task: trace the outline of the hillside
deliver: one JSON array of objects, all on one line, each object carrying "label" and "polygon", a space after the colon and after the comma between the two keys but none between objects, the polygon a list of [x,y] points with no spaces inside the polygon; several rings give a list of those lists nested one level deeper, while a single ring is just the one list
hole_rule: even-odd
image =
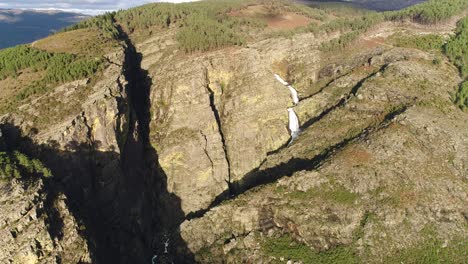
[{"label": "hillside", "polygon": [[0,263],[234,263],[464,263],[468,256],[467,200],[468,194],[468,45],[467,0],[432,0],[400,10],[380,13],[333,5],[314,7],[283,0],[210,0],[181,4],[150,4],[88,19],[34,43],[0,50],[0,211],[5,212],[1,218]]},{"label": "hillside", "polygon": [[88,16],[81,14],[57,11],[43,11],[25,10],[3,9],[0,8],[0,49],[26,43],[30,43],[36,40],[46,37],[62,28],[78,22],[84,19],[88,18]]},{"label": "hillside", "polygon": [[319,6],[325,4],[325,5],[334,4],[345,5],[363,8],[372,10],[381,11],[389,11],[398,10],[417,4],[418,4],[423,2],[427,0],[394,0],[390,1],[384,0],[345,0],[341,1],[337,0],[303,0],[299,1],[305,4],[309,4],[313,6]]}]

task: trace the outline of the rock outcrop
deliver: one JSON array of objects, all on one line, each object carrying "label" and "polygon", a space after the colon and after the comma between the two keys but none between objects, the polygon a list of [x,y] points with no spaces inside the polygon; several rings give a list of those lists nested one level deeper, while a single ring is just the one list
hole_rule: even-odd
[{"label": "rock outcrop", "polygon": [[55,177],[30,181],[0,182],[1,238],[0,262],[21,263],[148,263],[152,260],[170,263],[286,263],[294,261],[331,263],[335,257],[346,263],[386,263],[408,250],[426,246],[441,251],[466,246],[468,137],[468,115],[453,104],[451,96],[461,81],[457,69],[437,53],[383,45],[363,45],[362,49],[350,48],[341,54],[331,54],[320,51],[321,44],[338,37],[338,33],[323,34],[298,31],[288,38],[279,36],[254,39],[248,45],[190,54],[178,49],[174,26],[148,37],[140,32],[127,32],[116,22],[119,35],[110,53],[105,55],[106,67],[97,77],[66,83],[49,90],[13,112],[0,118],[16,134],[13,143],[48,166]]},{"label": "rock outcrop", "polygon": [[66,197],[62,194],[54,197],[47,193],[42,180],[37,180],[26,182],[14,180],[7,182],[0,182],[0,206],[2,213],[0,217],[1,234],[0,245],[0,262],[5,263],[25,264],[42,263],[92,263],[91,253],[88,247],[86,239],[82,236],[82,231],[80,225],[69,210]]}]

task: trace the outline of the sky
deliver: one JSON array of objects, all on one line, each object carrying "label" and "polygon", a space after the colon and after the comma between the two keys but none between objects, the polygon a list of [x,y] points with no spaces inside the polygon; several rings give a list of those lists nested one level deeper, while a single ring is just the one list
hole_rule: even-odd
[{"label": "sky", "polygon": [[0,0],[0,8],[25,9],[38,9],[43,10],[54,9],[58,9],[67,11],[83,13],[93,15],[99,14],[108,11],[118,10],[153,2],[172,2],[176,3],[183,2],[188,2],[191,0],[118,0]]}]

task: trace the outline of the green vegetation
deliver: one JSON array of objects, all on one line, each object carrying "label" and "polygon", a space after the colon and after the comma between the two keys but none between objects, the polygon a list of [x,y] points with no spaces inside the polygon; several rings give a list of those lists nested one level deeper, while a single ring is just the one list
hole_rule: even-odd
[{"label": "green vegetation", "polygon": [[466,81],[461,84],[459,89],[456,95],[455,101],[458,106],[463,110],[466,110],[468,107],[468,81]]},{"label": "green vegetation", "polygon": [[457,23],[456,36],[449,41],[445,47],[445,51],[447,55],[454,63],[460,70],[461,74],[464,78],[468,77],[468,17],[464,18]]},{"label": "green vegetation", "polygon": [[106,37],[113,39],[117,39],[121,35],[115,25],[114,20],[115,12],[109,12],[102,15],[97,16],[80,22],[74,25],[64,28],[61,32],[71,31],[74,30],[88,28],[92,28],[100,30]]},{"label": "green vegetation", "polygon": [[435,51],[433,50],[442,51],[445,44],[445,41],[443,37],[439,35],[431,34],[419,36],[407,36],[400,33],[393,36],[392,39],[395,46],[409,48],[414,48],[419,49],[425,51]]},{"label": "green vegetation", "polygon": [[416,5],[410,7],[399,11],[390,12],[386,13],[386,18],[389,20],[399,20],[410,19],[417,22],[427,24],[433,24],[441,22],[450,18],[460,13],[464,10],[468,8],[468,1],[464,0],[429,0],[429,1]]},{"label": "green vegetation", "polygon": [[338,38],[322,44],[320,50],[327,52],[341,50],[345,48],[354,41],[362,34],[366,32],[379,23],[383,21],[383,16],[373,13],[359,18],[351,19],[339,19],[335,20],[316,29],[317,31],[322,32],[327,32],[327,33],[339,31],[342,32],[347,32]]},{"label": "green vegetation", "polygon": [[[73,54],[61,53],[51,53],[35,49],[24,45],[14,47],[0,51],[0,80],[4,79],[10,76],[16,78],[23,69],[29,68],[35,71],[44,71],[45,73],[42,79],[33,82],[29,85],[23,88],[20,92],[16,94],[15,100],[20,101],[25,99],[32,95],[46,92],[47,88],[56,84],[88,77],[92,75],[103,67],[103,61],[84,57],[79,57]],[[16,102],[10,101],[10,107]]]},{"label": "green vegetation", "polygon": [[0,151],[0,180],[7,180],[15,178],[18,179],[27,177],[32,176],[38,176],[49,177],[52,175],[50,170],[43,165],[39,160],[35,159],[30,159],[29,157],[18,151],[8,152]]},{"label": "green vegetation", "polygon": [[413,247],[406,248],[398,252],[393,254],[385,259],[383,263],[396,264],[404,263],[407,264],[439,264],[445,263],[460,264],[465,263],[468,258],[468,244],[466,240],[458,238],[454,239],[447,245],[443,246],[444,243],[438,238],[434,227],[430,226],[424,228],[421,232],[421,236],[423,237],[423,241],[419,242]]},{"label": "green vegetation", "polygon": [[181,48],[182,48],[187,52],[202,51],[206,51],[226,46],[235,45],[241,45],[245,43],[245,40],[240,36],[234,33],[232,29],[214,20],[207,19],[206,17],[199,15],[201,16],[190,16],[185,25],[177,34],[177,39]]},{"label": "green vegetation", "polygon": [[348,47],[348,45],[357,39],[361,34],[359,31],[354,31],[356,32],[351,32],[344,34],[338,38],[322,44],[320,48],[321,51],[328,52],[339,50],[343,50],[344,48]]},{"label": "green vegetation", "polygon": [[187,52],[200,51],[204,51],[230,45],[242,45],[244,42],[244,38],[235,32],[240,32],[242,27],[248,26],[259,27],[263,25],[251,19],[244,19],[228,16],[228,13],[247,4],[253,2],[246,0],[222,0],[220,1],[204,1],[192,3],[175,4],[165,3],[150,4],[115,13],[109,13],[84,21],[66,29],[66,31],[84,28],[97,28],[104,32],[107,36],[118,39],[120,35],[116,25],[117,24],[121,25],[126,31],[132,33],[136,31],[148,30],[153,27],[163,29],[175,25],[179,27],[177,34],[177,39],[181,48]]},{"label": "green vegetation", "polygon": [[171,28],[177,29],[177,38],[180,48],[186,52],[205,51],[227,46],[243,45],[252,29],[263,29],[267,24],[260,19],[247,16],[237,16],[232,14],[251,5],[262,4],[271,12],[293,12],[317,20],[325,20],[326,14],[322,11],[288,1],[276,0],[272,1],[262,0],[209,0],[197,2],[176,4],[164,3],[149,4],[123,11],[110,13],[87,20],[65,29],[67,31],[85,28],[95,28],[100,30],[107,36],[116,39],[120,36],[117,25],[121,26],[128,33],[143,32],[151,32]]},{"label": "green vegetation", "polygon": [[289,235],[285,235],[278,238],[269,238],[262,246],[262,250],[266,255],[276,257],[278,261],[282,257],[287,260],[300,261],[303,263],[325,264],[332,263],[339,264],[341,263],[346,264],[359,263],[358,258],[353,249],[349,247],[341,246],[322,252],[316,252],[306,245],[295,241]]},{"label": "green vegetation", "polygon": [[377,13],[371,13],[360,17],[351,19],[349,18],[339,19],[333,20],[330,22],[321,26],[319,30],[327,33],[339,31],[341,32],[354,31],[363,31],[367,30],[371,28],[377,24],[383,21],[383,16]]},{"label": "green vegetation", "polygon": [[321,10],[322,11],[327,14],[339,17],[352,17],[361,16],[369,13],[373,13],[375,11],[369,11],[371,10],[356,7],[351,4],[353,3],[337,2],[315,2],[307,5],[313,8]]},{"label": "green vegetation", "polygon": [[[398,20],[411,19],[419,23],[432,24],[438,23],[448,19],[468,8],[468,0],[429,0],[429,1],[398,11],[389,12],[382,14],[370,13],[354,19],[348,19],[350,18],[332,20],[332,21],[319,27],[313,25],[309,26],[309,31],[318,32],[327,32],[327,33],[339,31],[345,33],[337,39],[332,40],[328,43],[324,43],[321,47],[321,51],[332,51],[341,50],[347,47],[361,35],[379,23],[385,20]],[[423,49],[423,50],[438,49],[444,44],[442,37],[434,35],[429,35],[411,39],[400,39],[398,44],[405,47],[411,47]],[[460,38],[459,42],[468,43],[466,37]]]},{"label": "green vegetation", "polygon": [[[294,191],[287,194],[291,199],[307,200],[317,198],[342,204],[352,204],[359,198],[358,194],[350,192],[342,186],[337,184],[333,184],[330,186],[324,184],[318,187],[310,189],[305,192],[301,191]],[[276,191],[281,193],[285,191],[281,186]]]},{"label": "green vegetation", "polygon": [[464,110],[468,108],[468,17],[465,17],[457,23],[456,35],[447,43],[445,47],[445,51],[447,55],[454,64],[459,68],[461,76],[465,81],[461,84],[459,89],[455,97],[455,102],[460,108]]},{"label": "green vegetation", "polygon": [[50,59],[51,55],[46,52],[36,50],[24,45],[20,45],[12,48],[8,48],[0,51],[0,80],[2,80],[9,76],[16,77],[19,70],[30,67],[38,70],[45,69],[48,60]]},{"label": "green vegetation", "polygon": [[[316,20],[325,21],[328,17],[326,8],[323,10],[293,3],[289,1],[277,0],[270,1],[264,0],[208,0],[204,1],[178,4],[164,3],[149,4],[123,11],[104,14],[79,23],[65,29],[65,31],[86,28],[97,28],[106,36],[116,39],[120,37],[118,25],[122,27],[128,33],[141,32],[151,32],[162,29],[173,28],[177,30],[177,38],[180,48],[187,52],[205,51],[227,46],[242,45],[246,42],[250,28],[262,29],[266,26],[261,20],[250,17],[231,15],[252,5],[263,5],[273,14],[284,12],[292,12],[303,15]],[[339,38],[323,45],[322,50],[331,51],[343,49],[363,33],[385,19],[394,20],[412,19],[422,23],[437,23],[453,16],[468,8],[468,0],[430,0],[403,10],[380,14],[372,12],[360,12],[357,18],[346,18],[333,20],[320,26],[313,23],[306,30],[314,32],[334,32],[339,31],[345,34]],[[288,34],[281,32],[274,35],[283,36]],[[292,30],[288,33],[291,35],[298,31]],[[337,12],[332,10],[328,12]]]},{"label": "green vegetation", "polygon": [[[423,229],[420,233],[421,240],[412,246],[396,251],[390,251],[388,256],[384,258],[382,263],[397,264],[403,263],[408,264],[434,264],[441,263],[460,264],[465,263],[468,256],[468,243],[462,238],[454,238],[445,245],[437,236],[435,227],[430,226]],[[278,260],[283,257],[285,260],[300,261],[303,263],[312,263],[316,264],[323,263],[347,263],[382,262],[369,259],[365,256],[359,256],[355,249],[356,244],[345,245],[339,246],[323,252],[318,252],[312,249],[308,246],[295,240],[289,234],[285,234],[279,237],[266,238],[262,245],[262,251],[266,256],[275,257],[274,263],[285,263]],[[374,221],[375,215],[371,213],[366,213],[361,221],[359,229],[355,232],[354,237],[355,241],[363,237],[363,232],[362,228],[370,221]]]}]

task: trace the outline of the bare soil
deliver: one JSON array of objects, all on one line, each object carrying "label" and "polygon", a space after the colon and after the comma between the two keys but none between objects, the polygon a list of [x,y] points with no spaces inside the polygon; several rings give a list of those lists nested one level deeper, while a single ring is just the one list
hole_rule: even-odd
[{"label": "bare soil", "polygon": [[239,11],[231,12],[229,15],[239,17],[246,17],[257,18],[263,20],[267,24],[268,28],[278,30],[289,30],[305,26],[312,22],[312,19],[292,12],[285,12],[279,13],[274,10],[270,9],[263,5],[253,5]]}]

